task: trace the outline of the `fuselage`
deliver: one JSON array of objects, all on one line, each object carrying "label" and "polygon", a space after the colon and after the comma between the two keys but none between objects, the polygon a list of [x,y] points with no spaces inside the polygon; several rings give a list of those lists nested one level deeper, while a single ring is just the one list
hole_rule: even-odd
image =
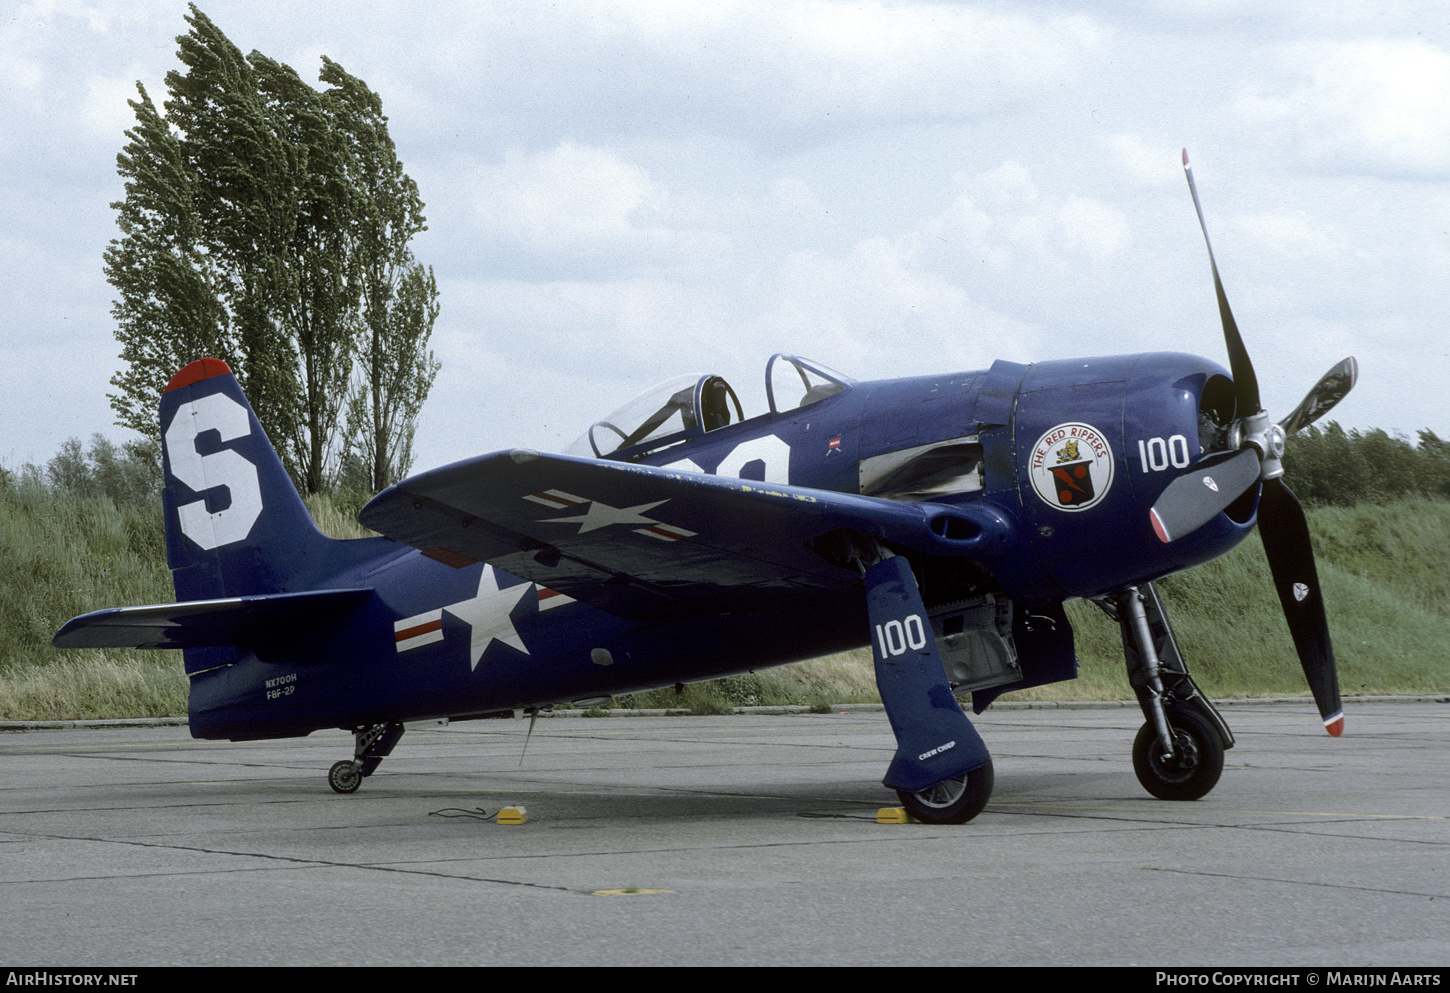
[{"label": "fuselage", "polygon": [[[1100,596],[1215,558],[1237,544],[1254,525],[1256,491],[1209,525],[1170,546],[1156,539],[1147,511],[1163,488],[1214,443],[1214,425],[1232,418],[1221,406],[1226,372],[1208,360],[1181,354],[1148,354],[1022,364],[998,361],[984,371],[871,382],[834,381],[831,388],[796,398],[772,394],[772,411],[721,425],[703,409],[685,410],[684,428],[605,453],[603,457],[800,488],[988,511],[1004,524],[989,541],[963,540],[961,554],[903,549],[918,571],[927,605],[985,592],[1030,606]],[[584,700],[790,662],[868,643],[863,594],[857,587],[778,611],[694,615],[635,624],[484,564],[448,563],[382,538],[350,542],[333,573],[295,580],[312,588],[372,588],[374,594],[345,616],[237,652],[233,663],[192,676],[192,730],[203,737],[265,737],[336,726],[474,716],[514,708]],[[1059,658],[1039,681],[1071,677]]]}]

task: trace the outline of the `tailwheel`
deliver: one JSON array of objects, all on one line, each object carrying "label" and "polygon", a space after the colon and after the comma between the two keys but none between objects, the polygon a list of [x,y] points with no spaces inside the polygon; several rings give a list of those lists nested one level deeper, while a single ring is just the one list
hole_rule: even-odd
[{"label": "tailwheel", "polygon": [[946,780],[916,794],[897,790],[901,803],[911,816],[924,823],[937,824],[961,824],[971,820],[981,812],[990,797],[994,782],[993,766],[990,759],[986,764],[966,774]]},{"label": "tailwheel", "polygon": [[349,794],[355,792],[360,786],[362,779],[360,766],[356,761],[344,760],[336,763],[331,767],[328,776],[328,783],[335,792],[342,794]]},{"label": "tailwheel", "polygon": [[345,760],[335,763],[329,771],[328,780],[330,786],[336,793],[347,794],[357,791],[363,779],[371,775],[382,761],[392,750],[405,731],[405,725],[398,722],[386,722],[353,728],[355,743],[355,757],[352,761]]},{"label": "tailwheel", "polygon": [[1133,748],[1133,764],[1138,780],[1148,792],[1159,799],[1188,801],[1201,798],[1212,790],[1220,778],[1224,757],[1224,742],[1218,733],[1204,718],[1189,710],[1174,709],[1166,712],[1173,743],[1173,755],[1165,756],[1152,722],[1146,723],[1136,737]]}]

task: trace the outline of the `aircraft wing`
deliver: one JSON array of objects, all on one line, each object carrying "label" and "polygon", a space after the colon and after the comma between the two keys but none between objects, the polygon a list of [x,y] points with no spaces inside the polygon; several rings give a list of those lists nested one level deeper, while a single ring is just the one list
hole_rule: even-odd
[{"label": "aircraft wing", "polygon": [[897,501],[630,464],[516,450],[479,457],[407,479],[375,497],[358,516],[364,525],[458,568],[479,560],[624,618],[643,619],[695,612],[722,613],[784,607],[859,584],[861,575],[841,553],[832,532],[852,531],[925,552],[964,554],[1002,542],[1010,525],[988,508]]},{"label": "aircraft wing", "polygon": [[195,601],[100,610],[71,619],[57,632],[52,641],[56,648],[90,648],[121,647],[181,649],[249,643],[260,637],[275,637],[279,632],[298,625],[311,624],[355,604],[374,592],[370,589],[334,589]]}]

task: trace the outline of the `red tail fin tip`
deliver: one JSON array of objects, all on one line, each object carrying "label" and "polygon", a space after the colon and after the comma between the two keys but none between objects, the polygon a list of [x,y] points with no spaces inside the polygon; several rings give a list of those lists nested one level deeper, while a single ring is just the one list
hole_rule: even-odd
[{"label": "red tail fin tip", "polygon": [[176,373],[163,392],[167,392],[221,375],[231,374],[230,368],[222,360],[214,358],[203,358],[190,363]]}]

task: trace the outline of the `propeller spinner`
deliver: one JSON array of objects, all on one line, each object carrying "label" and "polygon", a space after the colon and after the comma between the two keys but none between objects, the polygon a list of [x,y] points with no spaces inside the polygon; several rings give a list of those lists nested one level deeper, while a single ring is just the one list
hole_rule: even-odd
[{"label": "propeller spinner", "polygon": [[1328,733],[1339,737],[1344,726],[1335,662],[1307,522],[1300,503],[1282,479],[1282,458],[1286,436],[1307,426],[1338,403],[1353,387],[1358,371],[1354,358],[1347,358],[1325,374],[1292,413],[1278,423],[1271,422],[1260,401],[1257,378],[1228,303],[1218,271],[1186,149],[1182,163],[1208,251],[1234,386],[1238,419],[1232,435],[1239,439],[1235,450],[1207,454],[1165,488],[1149,512],[1156,535],[1166,543],[1185,536],[1212,519],[1257,483],[1264,484],[1258,512],[1258,527],[1282,607],[1307,680]]}]

